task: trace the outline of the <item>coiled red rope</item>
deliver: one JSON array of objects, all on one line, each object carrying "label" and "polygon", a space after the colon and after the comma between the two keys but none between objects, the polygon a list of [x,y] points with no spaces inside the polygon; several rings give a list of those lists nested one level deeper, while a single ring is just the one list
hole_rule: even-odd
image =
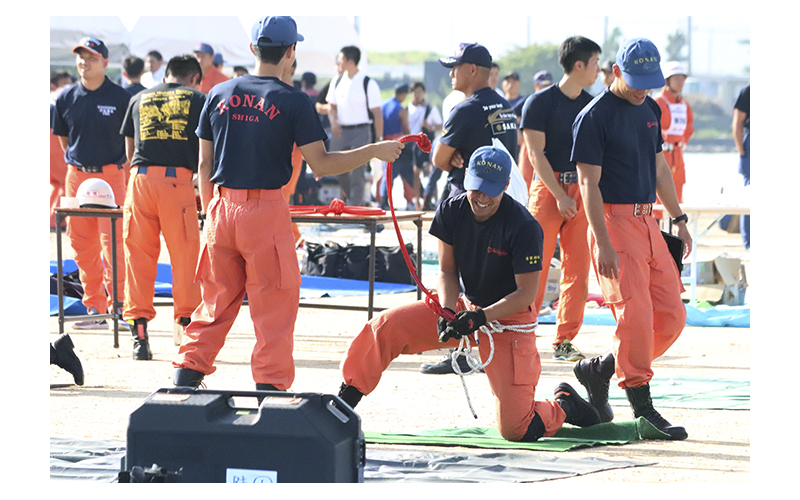
[{"label": "coiled red rope", "polygon": [[[392,195],[392,162],[388,162],[386,172],[387,197],[396,233],[404,259],[411,274],[418,287],[423,291],[426,297],[425,304],[433,310],[438,315],[449,321],[455,320],[455,315],[440,305],[434,294],[425,288],[408,254],[395,214],[394,205]],[[415,142],[420,149],[425,152],[431,152],[431,142],[425,134],[421,132],[417,134],[404,136],[398,140],[402,143]],[[417,252],[421,252],[420,248]]]}]

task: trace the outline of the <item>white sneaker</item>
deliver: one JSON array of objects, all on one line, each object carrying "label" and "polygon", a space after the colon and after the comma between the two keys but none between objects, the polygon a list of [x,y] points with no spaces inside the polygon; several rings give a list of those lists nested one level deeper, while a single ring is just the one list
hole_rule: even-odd
[{"label": "white sneaker", "polygon": [[[85,320],[73,323],[71,330],[108,330],[108,324],[105,319],[100,319],[98,320]],[[91,307],[86,314],[91,315],[98,315],[99,313],[95,308]]]}]

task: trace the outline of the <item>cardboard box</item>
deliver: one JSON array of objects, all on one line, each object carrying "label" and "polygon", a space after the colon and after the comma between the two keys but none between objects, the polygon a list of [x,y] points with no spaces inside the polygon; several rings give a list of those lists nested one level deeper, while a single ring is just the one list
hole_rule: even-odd
[{"label": "cardboard box", "polygon": [[559,299],[560,289],[560,274],[561,276],[560,268],[555,267],[551,267],[548,273],[543,302],[543,307],[547,307],[550,303]]},{"label": "cardboard box", "polygon": [[[728,305],[743,305],[747,283],[744,266],[739,259],[721,255],[710,261],[697,262],[697,287],[695,291],[696,300]],[[682,278],[691,278],[691,264],[686,264],[681,274]],[[685,295],[690,298],[690,288],[685,285],[687,289]]]}]

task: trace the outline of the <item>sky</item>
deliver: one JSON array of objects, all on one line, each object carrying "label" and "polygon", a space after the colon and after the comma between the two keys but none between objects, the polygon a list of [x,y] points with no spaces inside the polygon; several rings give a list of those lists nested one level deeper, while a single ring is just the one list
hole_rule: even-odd
[{"label": "sky", "polygon": [[[502,29],[487,30],[485,19],[476,15],[447,16],[443,18],[436,16],[414,20],[414,31],[408,31],[405,37],[387,36],[385,18],[377,15],[360,16],[361,35],[364,46],[373,51],[428,50],[449,54],[459,42],[477,42],[486,46],[496,59],[518,46],[547,42],[557,45],[569,36],[580,35],[590,38],[601,45],[606,35],[606,18],[609,35],[616,26],[621,30],[624,38],[642,37],[649,38],[663,51],[667,43],[667,36],[679,30],[688,33],[689,16],[653,16],[649,14],[638,16],[573,15],[562,21],[556,16],[543,15],[537,16],[520,15],[505,18]],[[744,67],[750,64],[750,46],[738,42],[750,38],[750,19],[745,16],[720,18],[708,15],[704,16],[692,16],[692,71],[698,73],[741,75]]]},{"label": "sky", "polygon": [[[601,44],[606,35],[616,27],[621,30],[624,38],[643,36],[650,39],[660,48],[666,47],[667,36],[679,30],[688,33],[689,15],[667,15],[644,8],[641,15],[565,15],[564,9],[544,11],[539,3],[506,1],[501,4],[520,15],[507,15],[502,12],[489,16],[468,6],[485,4],[476,2],[465,3],[464,13],[454,13],[452,8],[443,8],[437,4],[420,11],[411,4],[396,10],[376,9],[373,2],[369,7],[361,7],[359,2],[342,2],[347,6],[342,13],[325,9],[308,9],[308,2],[278,14],[292,15],[347,15],[357,17],[360,28],[362,50],[389,52],[408,50],[419,50],[450,54],[460,42],[477,42],[486,46],[496,59],[518,46],[539,43],[559,44],[566,38],[573,35],[585,36]],[[750,64],[750,46],[739,41],[751,39],[751,17],[746,15],[717,15],[702,13],[691,16],[692,36],[692,55],[691,68],[694,74],[743,75]],[[263,3],[257,8],[245,8],[223,13],[238,15],[247,32],[260,15]],[[126,26],[132,28],[138,16],[152,13],[134,7],[131,11],[119,14]],[[201,8],[191,15],[206,15]],[[176,15],[172,12],[160,11],[164,15]],[[305,36],[320,36],[314,32]],[[597,9],[581,9],[576,7],[576,11]]]}]

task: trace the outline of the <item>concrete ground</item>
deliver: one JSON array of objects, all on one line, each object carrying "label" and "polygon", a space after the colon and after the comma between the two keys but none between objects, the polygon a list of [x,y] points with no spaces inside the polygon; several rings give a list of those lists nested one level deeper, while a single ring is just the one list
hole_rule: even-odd
[{"label": "concrete ground", "polygon": [[[119,348],[113,348],[111,331],[74,332],[70,333],[87,376],[84,387],[73,386],[70,375],[54,366],[50,366],[49,436],[125,440],[128,415],[144,398],[160,388],[171,387],[172,360],[178,348],[174,345],[171,307],[161,307],[149,327],[154,360],[145,363],[131,360],[131,336],[122,328]],[[643,441],[623,446],[604,446],[568,452],[570,458],[630,459],[656,463],[649,466],[600,472],[558,481],[564,484],[591,483],[683,483],[748,484],[751,480],[751,411],[734,411],[661,408],[661,412],[670,422],[686,426],[690,438],[681,442]],[[443,351],[401,357],[391,364],[375,392],[362,400],[357,409],[365,431],[402,431],[460,426],[495,426],[494,403],[485,375],[471,375],[465,379],[478,420],[471,416],[459,378],[453,375],[436,376],[419,374],[420,363],[440,360]],[[301,308],[296,322],[294,354],[297,372],[292,391],[336,393],[341,382],[338,365],[350,339],[360,330],[367,318],[366,312]],[[750,328],[718,328],[688,327],[670,351],[653,364],[657,378],[673,377],[749,379],[751,373]],[[217,360],[217,373],[205,378],[208,389],[253,390],[249,361],[254,339],[248,308],[244,306]],[[537,336],[543,366],[537,399],[551,398],[554,386],[562,380],[577,385],[570,363],[553,360],[550,343],[556,326],[541,324]],[[702,259],[709,259],[723,252],[741,258],[749,267],[749,256],[740,245],[739,235],[712,229],[706,239],[712,246],[698,248]],[[586,325],[574,342],[589,357],[605,352],[610,344],[614,327]],[[303,233],[320,241],[342,237],[353,241],[364,237],[363,232],[322,231],[314,228]],[[376,296],[376,305],[383,308],[416,299],[415,293]],[[317,302],[366,305],[366,296],[341,299],[319,299],[305,303]],[[394,233],[389,226],[381,235],[379,244],[397,244]],[[617,420],[631,419],[629,407],[614,407]],[[58,336],[58,318],[50,317],[50,342]],[[748,273],[749,299],[759,278]],[[411,228],[404,228],[405,241],[414,241]],[[424,249],[433,250],[436,246],[426,238]],[[51,233],[51,259],[55,258],[54,237]],[[65,258],[72,256],[66,244]]]}]

